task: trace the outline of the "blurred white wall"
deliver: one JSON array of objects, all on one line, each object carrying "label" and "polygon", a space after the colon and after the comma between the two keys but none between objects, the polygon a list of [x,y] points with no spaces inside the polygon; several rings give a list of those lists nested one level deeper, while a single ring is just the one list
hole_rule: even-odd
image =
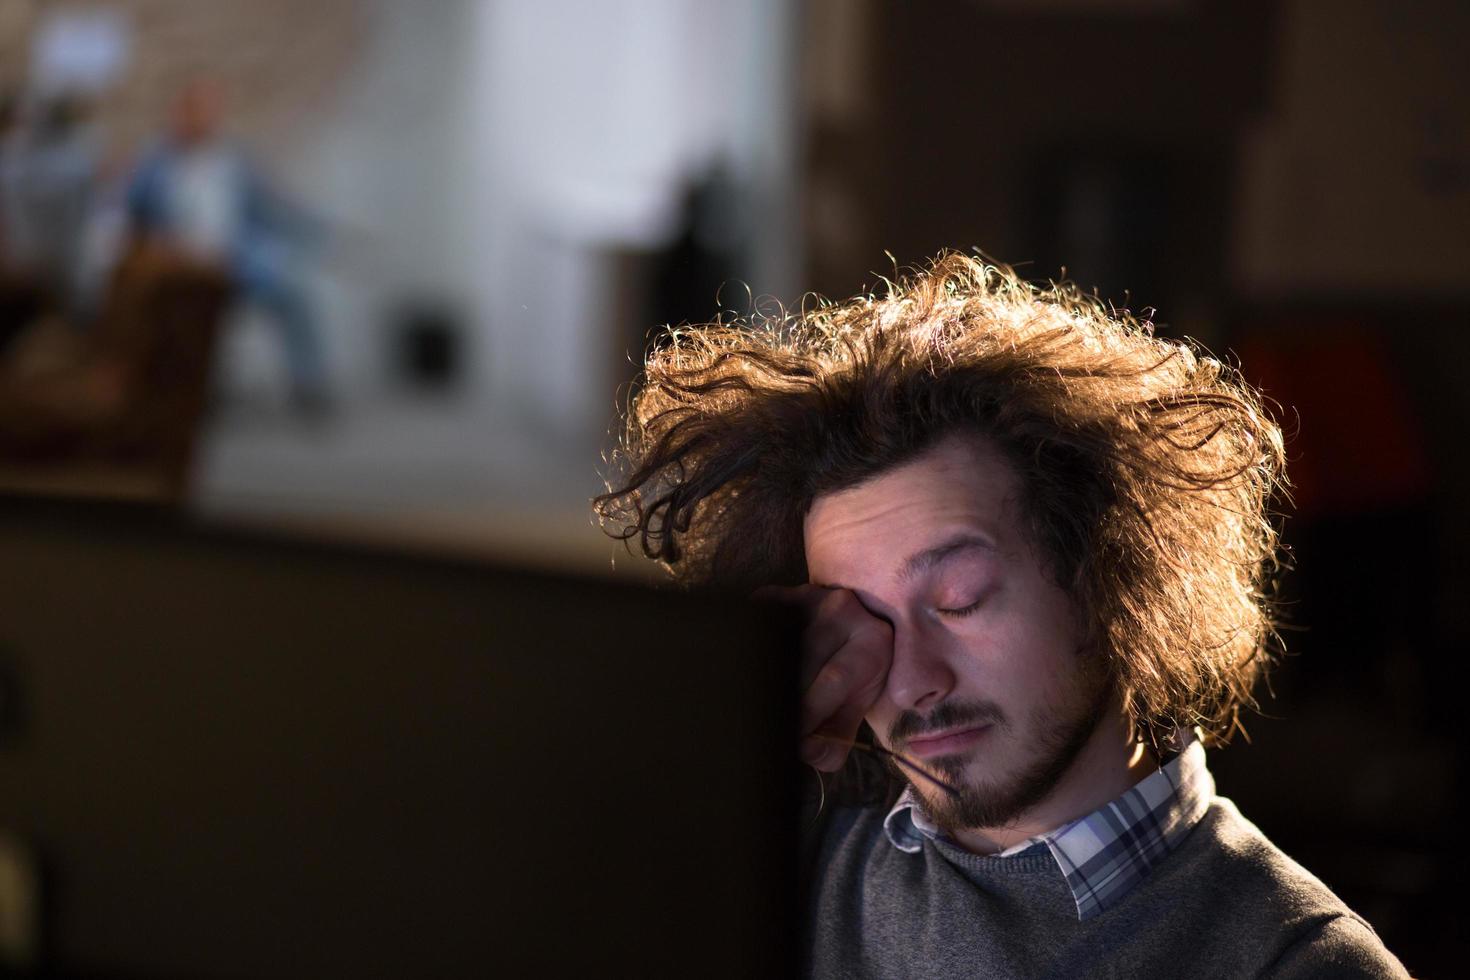
[{"label": "blurred white wall", "polygon": [[795,213],[794,12],[785,0],[719,4],[690,0],[635,0],[614,4],[588,0],[509,0],[474,5],[474,50],[466,76],[469,144],[464,155],[463,276],[475,284],[486,337],[481,368],[497,391],[558,432],[604,425],[614,405],[604,366],[615,356],[607,302],[612,252],[658,247],[672,234],[684,183],[718,160],[757,195],[758,266],[750,272],[754,291],[789,297],[795,284]]},{"label": "blurred white wall", "polygon": [[605,427],[613,405],[608,366],[614,355],[610,324],[611,254],[621,249],[654,249],[670,235],[685,182],[718,159],[755,194],[756,263],[751,276],[753,290],[790,299],[796,289],[794,62],[795,12],[786,0],[717,4],[693,0],[443,0],[422,4],[371,0],[366,44],[330,115],[287,150],[282,164],[289,186],[342,224],[342,244],[321,264],[321,287],[333,364],[348,391],[372,396],[387,379],[385,317],[400,296],[437,294],[461,303],[469,317],[466,411],[507,415],[571,441]]}]

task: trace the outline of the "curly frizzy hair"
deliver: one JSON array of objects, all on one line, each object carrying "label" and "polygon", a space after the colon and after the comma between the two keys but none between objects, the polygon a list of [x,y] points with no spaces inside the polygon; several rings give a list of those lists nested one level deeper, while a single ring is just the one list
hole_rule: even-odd
[{"label": "curly frizzy hair", "polygon": [[1253,706],[1252,689],[1279,646],[1273,618],[1279,542],[1271,508],[1285,489],[1283,435],[1254,390],[1232,369],[1184,344],[1156,338],[1150,325],[1065,285],[1032,286],[1008,268],[949,252],[875,296],[815,305],[796,314],[680,328],[646,362],[643,385],[630,406],[607,491],[593,502],[605,532],[639,547],[684,583],[748,587],[806,581],[802,520],[816,497],[859,484],[917,456],[948,436],[971,434],[991,439],[1013,466],[1020,482],[1022,519],[1051,575],[1076,603],[1092,642],[1104,652],[1136,734],[1158,746],[1178,727],[1202,727],[1208,742],[1223,743],[1240,727],[1241,708]]}]

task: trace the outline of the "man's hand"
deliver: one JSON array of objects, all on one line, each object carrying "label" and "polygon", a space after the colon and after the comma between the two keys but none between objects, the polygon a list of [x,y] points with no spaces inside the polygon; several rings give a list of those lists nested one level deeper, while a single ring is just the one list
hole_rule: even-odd
[{"label": "man's hand", "polygon": [[851,591],[806,585],[792,588],[763,588],[755,597],[795,603],[806,611],[809,622],[802,636],[800,679],[802,694],[799,726],[801,758],[818,770],[835,771],[841,767],[864,717],[883,692],[893,653],[892,625],[869,612]]}]

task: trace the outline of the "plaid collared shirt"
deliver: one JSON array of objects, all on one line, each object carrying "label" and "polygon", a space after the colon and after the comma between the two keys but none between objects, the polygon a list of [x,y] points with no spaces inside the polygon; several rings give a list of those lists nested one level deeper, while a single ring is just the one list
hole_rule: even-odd
[{"label": "plaid collared shirt", "polygon": [[[1083,817],[996,854],[1007,858],[1045,843],[1069,885],[1081,922],[1090,919],[1118,902],[1152,870],[1203,816],[1214,796],[1214,781],[1206,766],[1203,745],[1192,737],[1184,750],[1118,798]],[[905,791],[886,818],[883,827],[892,845],[908,854],[921,852],[924,838],[935,839],[941,833],[917,811],[911,789]]]}]

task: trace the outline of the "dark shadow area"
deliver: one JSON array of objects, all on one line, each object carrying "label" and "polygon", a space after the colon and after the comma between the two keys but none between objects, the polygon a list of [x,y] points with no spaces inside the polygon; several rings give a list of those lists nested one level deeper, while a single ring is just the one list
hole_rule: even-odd
[{"label": "dark shadow area", "polygon": [[[253,977],[676,974],[697,960],[703,976],[787,976],[794,960],[795,786],[787,733],[794,728],[793,617],[740,599],[661,592],[467,561],[453,562],[194,527],[158,509],[47,504],[0,498],[0,708],[0,829],[7,909],[41,916],[41,943],[22,961],[0,944],[0,972],[41,977]],[[658,631],[605,629],[625,617]],[[20,895],[28,865],[35,895]]]}]

